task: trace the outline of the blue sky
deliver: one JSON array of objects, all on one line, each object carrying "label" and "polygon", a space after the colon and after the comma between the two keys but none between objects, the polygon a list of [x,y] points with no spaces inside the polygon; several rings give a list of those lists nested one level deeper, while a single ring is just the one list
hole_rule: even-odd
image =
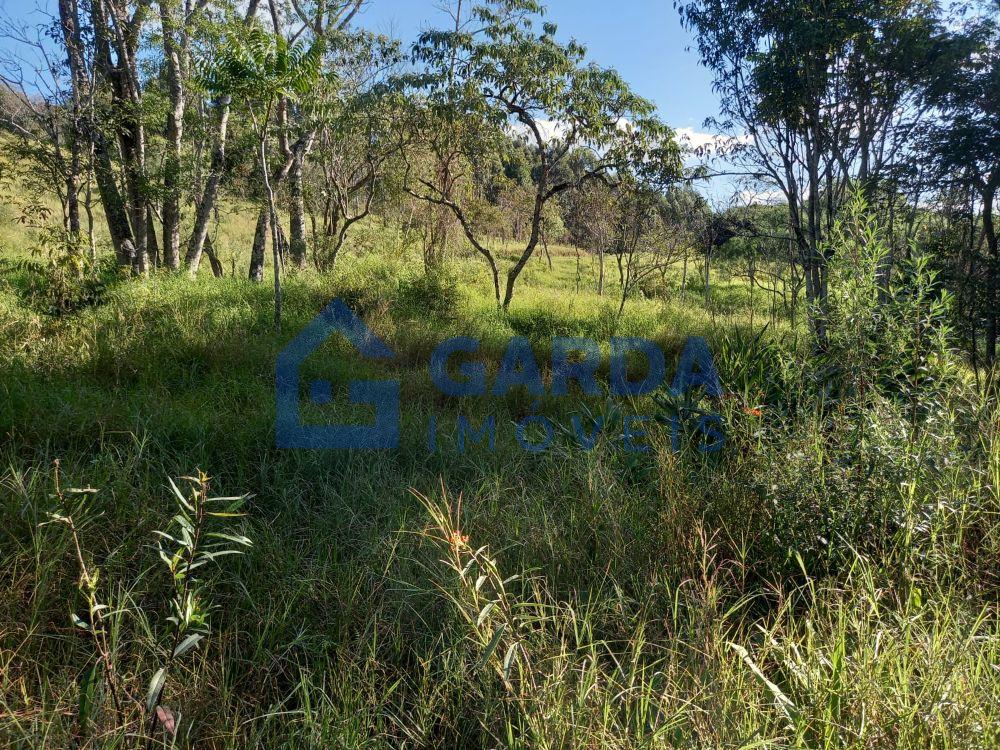
[{"label": "blue sky", "polygon": [[[693,43],[691,37],[682,27],[670,0],[542,0],[548,9],[547,18],[557,24],[563,38],[573,37],[587,46],[593,60],[603,65],[616,68],[638,93],[654,101],[659,107],[662,117],[674,127],[701,130],[704,118],[716,114],[717,102],[711,89],[709,72],[698,65],[696,53],[685,49]],[[407,42],[411,42],[422,28],[444,24],[446,18],[439,8],[440,0],[372,0],[357,23],[373,30],[390,32]],[[0,0],[0,17],[10,17],[25,23],[44,22],[44,14],[32,12],[39,8],[55,11],[57,0]]]},{"label": "blue sky", "polygon": [[[616,68],[638,93],[654,101],[659,107],[662,117],[674,127],[701,130],[704,119],[717,113],[717,100],[711,89],[711,74],[698,64],[697,52],[686,49],[693,44],[693,38],[681,26],[678,14],[669,0],[542,0],[547,8],[547,19],[556,23],[562,38],[573,37],[587,47],[592,59],[604,66]],[[438,0],[373,0],[358,23],[373,30],[389,32],[409,43],[423,27],[444,25],[446,18],[440,10]]]},{"label": "blue sky", "polygon": [[[547,9],[546,19],[557,24],[561,39],[574,38],[587,47],[590,59],[601,65],[617,69],[637,93],[655,102],[664,121],[674,127],[681,139],[694,146],[702,145],[710,139],[703,125],[706,118],[717,114],[718,102],[712,90],[710,73],[699,64],[692,37],[681,25],[679,16],[670,0],[541,0]],[[447,25],[451,19],[441,10],[442,0],[369,0],[369,4],[356,21],[357,25],[400,38],[408,47],[422,29]],[[43,23],[56,12],[56,0],[0,0],[0,17],[27,25]],[[732,180],[723,178],[697,187],[710,196],[728,194],[732,189]],[[0,38],[0,53],[6,43]],[[468,6],[477,0],[466,0]]]}]

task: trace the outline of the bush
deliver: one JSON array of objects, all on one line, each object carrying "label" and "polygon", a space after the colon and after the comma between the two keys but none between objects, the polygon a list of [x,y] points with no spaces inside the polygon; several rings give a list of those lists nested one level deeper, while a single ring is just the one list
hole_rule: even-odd
[{"label": "bush", "polygon": [[34,248],[32,258],[2,262],[9,273],[12,285],[31,307],[42,314],[61,316],[102,302],[108,290],[128,272],[120,268],[112,255],[95,260],[87,256],[79,238],[71,236],[63,229],[45,228],[40,230],[40,240]]},{"label": "bush", "polygon": [[453,314],[460,300],[460,292],[456,278],[445,269],[435,269],[400,279],[394,303],[394,309],[404,315],[421,316],[429,314],[444,318],[449,317]]}]

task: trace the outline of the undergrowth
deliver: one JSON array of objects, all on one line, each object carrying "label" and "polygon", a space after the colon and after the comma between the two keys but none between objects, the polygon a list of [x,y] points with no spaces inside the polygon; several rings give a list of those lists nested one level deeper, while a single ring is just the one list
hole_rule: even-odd
[{"label": "undergrowth", "polygon": [[[991,748],[1000,743],[1000,638],[996,604],[1000,589],[1000,420],[995,398],[976,389],[950,344],[946,299],[921,259],[899,270],[887,295],[876,280],[883,247],[877,229],[860,213],[838,227],[827,341],[822,348],[785,323],[751,328],[748,314],[723,315],[691,296],[631,301],[621,320],[614,305],[560,282],[567,268],[532,268],[508,316],[495,311],[476,268],[456,259],[448,273],[425,278],[397,257],[345,254],[331,274],[298,273],[287,280],[285,337],[271,333],[269,289],[237,279],[155,277],[112,284],[98,301],[56,315],[32,303],[9,271],[0,296],[2,461],[0,548],[0,745],[16,747],[507,748]],[[595,337],[641,335],[659,342],[673,365],[687,335],[706,335],[726,393],[683,407],[714,410],[726,429],[724,450],[707,455],[685,440],[677,452],[668,424],[646,423],[648,452],[630,454],[610,427],[585,451],[572,440],[572,417],[620,425],[622,412],[661,415],[662,401],[512,396],[495,402],[446,400],[430,386],[426,359],[435,342],[452,335],[477,336],[491,378],[508,338],[523,334],[542,355],[552,335]],[[275,450],[273,364],[282,346],[336,295],[347,301],[399,355],[388,369],[353,357],[344,343],[329,341],[306,371],[342,383],[361,377],[399,377],[405,407],[400,448],[386,453]],[[514,440],[514,422],[541,409],[560,427],[549,451],[529,454]],[[460,414],[476,424],[496,416],[496,447],[458,446],[454,427]],[[426,450],[426,427],[432,414],[444,425],[436,453]],[[172,484],[198,465],[187,492]]]}]

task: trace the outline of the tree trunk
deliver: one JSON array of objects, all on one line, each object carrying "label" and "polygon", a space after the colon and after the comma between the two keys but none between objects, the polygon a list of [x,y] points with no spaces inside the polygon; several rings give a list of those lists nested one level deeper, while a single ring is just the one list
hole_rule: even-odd
[{"label": "tree trunk", "polygon": [[603,297],[604,293],[605,277],[605,253],[603,247],[598,249],[599,261],[598,295]]},{"label": "tree trunk", "polygon": [[688,269],[688,253],[685,248],[682,267],[682,274],[681,295],[682,299],[686,296],[686,284]]},{"label": "tree trunk", "polygon": [[208,256],[213,274],[215,278],[222,278],[224,275],[224,270],[222,265],[215,252],[213,243],[210,236],[205,238],[204,248],[205,254]]},{"label": "tree trunk", "polygon": [[1000,273],[1000,252],[993,214],[993,206],[997,190],[997,185],[989,184],[983,194],[983,232],[986,239],[988,251],[987,300],[987,324],[985,354],[987,360],[991,365],[996,363],[998,332],[998,316],[1000,316]]},{"label": "tree trunk", "polygon": [[66,51],[72,89],[72,124],[70,173],[66,180],[68,221],[70,232],[76,235],[81,231],[78,193],[81,170],[81,155],[85,137],[83,102],[88,92],[89,86],[83,55],[83,44],[79,26],[78,8],[76,0],[59,0],[59,14],[63,40]]},{"label": "tree trunk", "polygon": [[153,211],[151,206],[147,202],[146,217],[146,230],[147,254],[151,267],[155,268],[160,266],[160,262],[159,247],[157,241]]},{"label": "tree trunk", "polygon": [[505,292],[502,303],[503,310],[508,310],[513,296],[515,283],[521,272],[531,257],[541,238],[541,219],[544,202],[541,196],[545,189],[546,182],[544,166],[543,174],[539,183],[538,194],[535,200],[535,205],[532,218],[532,227],[527,246],[516,263],[508,272]]},{"label": "tree trunk", "polygon": [[[145,190],[145,134],[141,116],[142,94],[139,80],[137,54],[140,40],[141,13],[130,18],[118,8],[111,7],[106,0],[92,0],[90,4],[96,69],[101,78],[109,82],[111,90],[111,115],[116,125],[126,187],[126,204],[134,250],[132,260],[134,271],[145,274],[148,269],[146,237],[147,205]],[[114,32],[109,24],[108,14],[109,6],[114,14]],[[112,61],[111,48],[114,48],[117,59]]]},{"label": "tree trunk", "polygon": [[275,332],[280,334],[282,313],[281,264],[281,243],[279,236],[275,198],[270,182],[266,154],[266,139],[262,137],[260,150],[261,158],[261,167],[268,203],[268,210],[272,233],[272,240],[274,291],[275,298],[274,317]]},{"label": "tree trunk", "polygon": [[249,280],[260,283],[263,279],[263,275],[267,238],[271,231],[270,212],[266,210],[261,210],[258,215],[251,255],[249,273]]},{"label": "tree trunk", "polygon": [[217,102],[218,121],[211,159],[210,171],[203,194],[196,207],[194,227],[188,245],[185,260],[189,273],[195,275],[198,269],[208,233],[211,216],[225,168],[226,148],[231,101],[230,96],[224,96]]},{"label": "tree trunk", "polygon": [[[269,205],[265,205],[260,210],[255,234],[253,250],[251,258],[250,279],[256,281],[261,281],[263,277],[264,250],[269,232],[277,237],[278,243],[276,247],[277,255],[281,260],[284,256],[284,233],[281,229],[277,213],[272,217],[266,216],[270,211]],[[292,168],[294,149],[298,144],[288,150],[283,163],[269,177],[265,177],[264,181],[273,198],[280,184],[286,180]]]},{"label": "tree trunk", "polygon": [[95,179],[118,263],[123,266],[134,267],[135,244],[124,199],[119,190],[103,133],[93,129],[90,134],[94,139],[94,165]]},{"label": "tree trunk", "polygon": [[711,245],[706,251],[705,256],[704,283],[704,297],[706,305],[710,303],[710,296],[711,292],[710,287],[710,279],[711,259],[713,248]]},{"label": "tree trunk", "polygon": [[[210,171],[204,191],[196,208],[194,228],[188,242],[185,260],[189,273],[195,275],[199,267],[202,253],[205,246],[211,216],[216,203],[219,188],[225,169],[226,149],[231,102],[231,97],[225,94],[217,101],[218,121],[211,158]],[[249,23],[256,15],[260,0],[250,0],[244,18],[244,23]]]},{"label": "tree trunk", "polygon": [[[807,164],[809,184],[809,193],[807,200],[808,257],[809,261],[807,273],[811,276],[811,284],[813,292],[813,309],[811,315],[818,344],[823,347],[826,342],[827,283],[826,279],[825,258],[821,250],[822,234],[820,207],[822,188],[819,169],[820,154],[818,144],[819,138],[811,134],[811,139],[807,146]],[[814,135],[820,130],[820,117],[818,109],[811,114]]]},{"label": "tree trunk", "polygon": [[87,217],[88,238],[89,256],[92,262],[96,260],[95,221],[94,223],[92,192],[93,172],[93,158],[91,149],[91,157],[87,175],[86,182],[84,206]]},{"label": "tree trunk", "polygon": [[290,181],[290,235],[289,250],[292,261],[297,268],[302,269],[306,268],[308,251],[307,247],[303,179],[303,175],[305,159],[308,148],[308,142],[301,141],[293,148],[293,162],[289,177]]},{"label": "tree trunk", "polygon": [[176,37],[177,29],[170,0],[159,0],[164,55],[169,102],[166,125],[166,147],[164,161],[163,188],[164,192],[162,222],[163,246],[163,261],[165,266],[173,271],[180,268],[181,172],[181,159],[185,102],[181,56]]}]

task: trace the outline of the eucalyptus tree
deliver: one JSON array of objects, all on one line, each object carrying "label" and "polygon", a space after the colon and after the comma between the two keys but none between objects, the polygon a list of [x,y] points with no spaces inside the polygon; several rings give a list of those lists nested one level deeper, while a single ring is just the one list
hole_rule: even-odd
[{"label": "eucalyptus tree", "polygon": [[[405,110],[401,94],[391,81],[391,76],[402,59],[398,42],[381,35],[358,32],[343,36],[332,62],[338,72],[337,78],[325,78],[313,93],[318,141],[311,158],[320,174],[318,189],[322,206],[322,252],[317,248],[316,265],[324,270],[334,264],[351,228],[371,214],[377,198],[390,179],[390,173],[398,169],[402,151],[407,142],[407,133],[398,125]],[[306,263],[305,251],[296,254],[293,242],[292,255],[300,267]]]},{"label": "eucalyptus tree", "polygon": [[[118,241],[126,256],[131,249],[131,263],[136,272],[145,273],[156,259],[155,237],[151,232],[153,217],[147,174],[147,130],[143,115],[144,93],[140,61],[144,27],[151,11],[151,0],[92,0],[88,3],[94,56],[94,80],[97,112],[94,126],[108,128],[117,142],[125,188],[125,205],[128,218],[127,237],[125,227],[112,227],[112,232],[120,235]],[[112,174],[101,176],[105,168],[111,167],[98,161],[102,200],[107,213],[118,214],[117,193],[111,186]],[[95,133],[95,139],[104,140],[104,133]]]},{"label": "eucalyptus tree", "polygon": [[[679,150],[671,130],[657,119],[652,103],[636,95],[616,72],[587,63],[585,49],[576,42],[562,43],[556,39],[556,25],[545,21],[536,29],[544,11],[535,0],[490,0],[472,8],[474,24],[422,33],[412,52],[419,71],[407,80],[415,98],[414,128],[439,162],[455,166],[446,180],[434,180],[412,172],[405,190],[420,200],[448,208],[458,220],[468,241],[488,263],[496,301],[504,310],[510,306],[517,279],[540,242],[546,205],[562,194],[592,180],[613,180],[618,173],[637,172],[661,183],[674,179],[680,172]],[[485,232],[476,227],[467,191],[459,189],[476,163],[503,155],[512,136],[522,138],[534,161],[532,208],[527,240],[502,282],[499,260]],[[577,149],[589,149],[594,156],[593,164],[579,175],[560,169]]]},{"label": "eucalyptus tree", "polygon": [[267,32],[258,24],[253,22],[245,26],[233,26],[228,35],[228,43],[222,46],[217,59],[206,66],[202,76],[207,87],[218,94],[240,99],[245,102],[257,137],[260,175],[265,189],[266,204],[264,208],[268,216],[271,235],[275,298],[275,329],[280,331],[282,306],[280,274],[282,262],[275,195],[272,185],[268,153],[270,132],[277,103],[301,97],[310,91],[321,73],[323,54],[321,42],[307,47],[300,43],[289,45],[283,36]]},{"label": "eucalyptus tree", "polygon": [[[195,199],[193,227],[187,243],[185,255],[185,265],[191,275],[196,275],[208,240],[210,222],[226,167],[226,152],[229,135],[229,122],[233,95],[224,91],[215,93],[211,108],[213,112],[212,134],[208,173],[203,186],[198,186],[199,192]],[[255,19],[259,6],[259,0],[250,0],[243,15],[243,24],[249,24]],[[215,52],[214,48],[208,47],[198,51],[205,57],[213,56]]]},{"label": "eucalyptus tree", "polygon": [[796,244],[804,272],[814,334],[821,344],[825,339],[829,244],[825,241],[841,201],[856,184],[873,196],[882,181],[912,155],[913,133],[922,116],[920,91],[935,69],[936,37],[941,33],[934,5],[918,0],[891,0],[885,3],[845,0],[819,4],[802,0],[696,0],[678,3],[684,24],[696,32],[701,62],[713,71],[723,116],[714,125],[735,138],[730,158],[754,179],[782,193],[787,206],[790,232]]},{"label": "eucalyptus tree", "polygon": [[[286,46],[292,46],[296,43],[313,45],[322,43],[324,48],[333,49],[337,45],[330,40],[339,40],[347,31],[367,0],[295,0],[283,18],[281,6],[273,0],[266,2],[273,32],[284,37]],[[304,211],[301,180],[304,162],[315,140],[315,124],[301,121],[308,110],[292,106],[279,98],[277,112],[282,159],[269,178],[274,188],[290,176],[292,184],[291,217],[291,252],[298,257],[305,257]],[[210,166],[204,189],[196,205],[194,227],[187,246],[186,263],[190,272],[196,274],[208,234],[209,225],[226,167],[230,117],[233,100],[229,93],[221,92],[214,100],[215,120]],[[261,210],[258,216],[250,275],[254,280],[261,280],[263,275],[264,245],[273,223],[268,210]],[[243,26],[254,23],[260,10],[260,0],[250,0],[242,17]],[[300,127],[299,137],[289,144],[288,137],[289,118]]]},{"label": "eucalyptus tree", "polygon": [[[986,328],[986,358],[991,363],[996,362],[1000,320],[1000,257],[995,216],[997,196],[1000,191],[1000,20],[994,15],[976,15],[967,25],[952,36],[940,75],[928,92],[928,98],[941,113],[940,120],[929,131],[928,142],[938,180],[946,187],[961,186],[973,193],[979,206],[981,236],[986,245],[984,305]],[[975,240],[970,235],[970,246],[974,248]]]},{"label": "eucalyptus tree", "polygon": [[162,221],[163,265],[172,270],[180,269],[183,138],[185,113],[189,96],[190,41],[191,27],[207,4],[207,0],[200,0],[193,6],[189,1],[182,4],[179,0],[158,0],[163,59],[168,104],[164,132],[166,143],[163,159],[162,190]]}]

